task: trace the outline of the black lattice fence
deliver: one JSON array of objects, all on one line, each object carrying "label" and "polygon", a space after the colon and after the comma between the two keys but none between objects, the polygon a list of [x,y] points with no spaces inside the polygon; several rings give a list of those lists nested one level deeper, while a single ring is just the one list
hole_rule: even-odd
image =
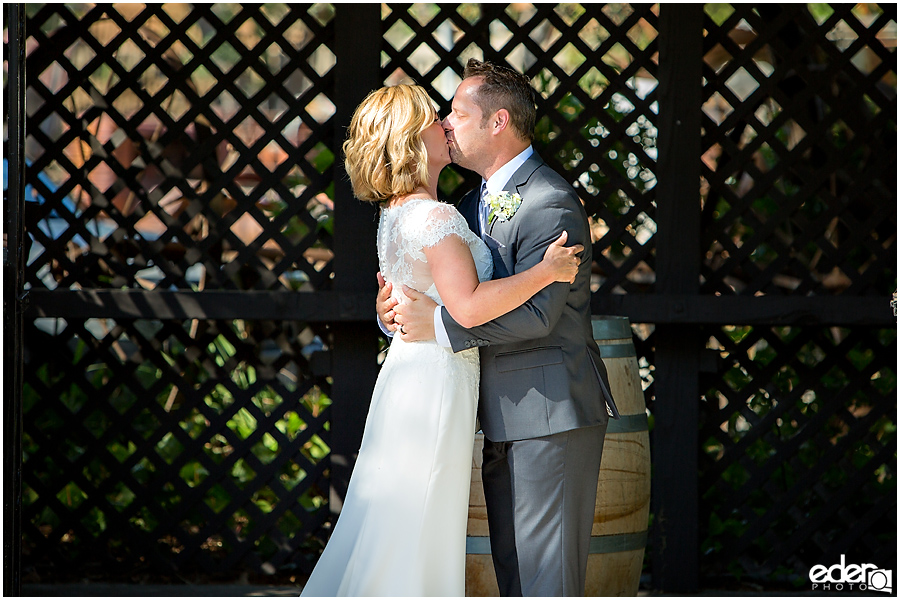
[{"label": "black lattice fence", "polygon": [[28,373],[24,389],[27,520],[24,551],[44,564],[75,565],[92,573],[132,577],[168,567],[163,574],[230,572],[239,567],[272,574],[274,568],[291,562],[310,536],[319,535],[327,514],[327,485],[322,485],[329,450],[330,384],[315,368],[316,337],[312,329],[296,322],[182,321],[37,319],[25,332],[29,340]]},{"label": "black lattice fence", "polygon": [[[378,365],[374,322],[374,213],[352,200],[339,160],[343,129],[360,97],[378,85],[410,80],[423,84],[446,114],[464,61],[474,55],[526,72],[540,92],[537,150],[582,192],[594,233],[593,311],[631,317],[653,429],[655,533],[647,557],[657,589],[681,591],[744,580],[781,585],[804,582],[809,567],[842,552],[889,569],[895,557],[896,341],[888,301],[896,285],[896,8],[882,5],[763,6],[586,4],[168,5],[27,5],[28,60],[25,225],[32,243],[24,275],[32,311],[26,319],[23,549],[26,569],[40,577],[232,577],[241,570],[260,576],[301,577],[310,569],[342,498]],[[477,175],[448,168],[439,189],[453,200],[477,181]]]},{"label": "black lattice fence", "polygon": [[54,5],[30,8],[29,39],[35,47],[29,56],[27,153],[35,176],[29,179],[37,199],[27,225],[41,253],[33,253],[27,281],[33,288],[227,289],[325,289],[331,272],[331,226],[327,218],[334,204],[326,193],[334,180],[332,76],[333,9],[327,6],[173,5],[138,7]]},{"label": "black lattice fence", "polygon": [[703,268],[701,294],[829,295],[839,293],[849,296],[890,293],[895,284],[896,196],[896,11],[891,7],[844,4],[814,10],[714,6],[708,10],[703,26],[709,31],[704,40],[703,175],[705,180],[702,248],[707,254]]},{"label": "black lattice fence", "polygon": [[864,560],[889,569],[895,564],[896,502],[895,470],[896,466],[896,331],[884,330],[808,327],[728,327],[710,329],[708,346],[720,353],[719,368],[702,379],[701,436],[702,444],[700,479],[704,573],[709,584],[736,576],[754,580],[807,585],[809,569],[816,564],[836,564],[843,553],[850,565]]},{"label": "black lattice fence", "polygon": [[329,327],[309,322],[260,320],[277,316],[249,295],[217,294],[210,301],[240,320],[214,320],[186,294],[177,298],[185,318],[152,304],[162,291],[267,290],[301,294],[330,289],[333,276],[334,120],[334,8],[328,5],[175,5],[28,5],[27,155],[29,192],[25,226],[33,241],[25,277],[33,297],[37,291],[116,290],[104,298],[119,309],[79,315],[46,309],[63,317],[33,319],[26,330],[24,541],[26,564],[44,578],[51,569],[59,580],[89,572],[95,576],[218,576],[242,572],[291,575],[311,567],[331,516],[329,505],[331,370]]},{"label": "black lattice fence", "polygon": [[[708,5],[704,13],[702,143],[701,294],[783,297],[786,312],[797,297],[888,298],[896,285],[896,6],[846,4],[810,7]],[[848,563],[871,562],[889,568],[896,567],[896,329],[830,327],[794,323],[744,326],[736,319],[733,326],[708,328],[703,333],[707,348],[719,356],[701,382],[700,478],[703,572],[711,579],[732,576],[806,584],[811,566],[835,564],[846,553]]]}]

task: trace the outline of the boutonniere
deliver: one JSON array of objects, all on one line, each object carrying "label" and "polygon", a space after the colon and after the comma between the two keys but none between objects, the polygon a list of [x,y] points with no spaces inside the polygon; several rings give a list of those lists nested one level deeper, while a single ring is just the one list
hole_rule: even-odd
[{"label": "boutonniere", "polygon": [[505,190],[497,194],[488,194],[486,198],[490,210],[489,219],[496,218],[502,222],[510,219],[516,213],[522,202],[522,197],[517,193],[511,194]]}]

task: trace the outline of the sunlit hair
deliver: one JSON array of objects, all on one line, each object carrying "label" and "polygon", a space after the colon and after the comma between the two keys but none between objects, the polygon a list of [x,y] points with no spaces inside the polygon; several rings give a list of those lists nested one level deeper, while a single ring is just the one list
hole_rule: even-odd
[{"label": "sunlit hair", "polygon": [[435,121],[436,111],[430,98],[421,86],[401,84],[394,86],[384,87],[369,94],[354,112],[343,148],[346,168],[355,196],[361,200],[375,202],[384,201],[394,196],[410,193],[420,186],[428,186],[428,154],[420,134]]},{"label": "sunlit hair", "polygon": [[482,127],[486,126],[488,119],[501,108],[505,108],[510,114],[510,122],[518,137],[525,141],[533,141],[536,116],[535,93],[527,76],[507,68],[472,58],[466,63],[463,78],[479,77],[483,79],[474,96],[475,103],[481,108],[483,116]]}]

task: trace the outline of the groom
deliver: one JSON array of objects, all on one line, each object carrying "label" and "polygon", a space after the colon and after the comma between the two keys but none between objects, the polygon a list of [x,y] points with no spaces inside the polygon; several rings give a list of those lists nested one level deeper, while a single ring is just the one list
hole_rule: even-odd
[{"label": "groom", "polygon": [[575,284],[553,283],[514,311],[474,329],[462,329],[445,310],[420,293],[403,288],[412,301],[396,307],[384,285],[379,293],[377,309],[382,322],[408,341],[434,339],[455,351],[479,346],[481,357],[479,416],[485,438],[482,474],[487,507],[492,553],[501,596],[583,596],[601,453],[609,414],[618,419],[605,368],[592,335],[590,312],[591,237],[586,213],[574,189],[533,151],[531,144],[536,115],[533,93],[528,78],[508,69],[470,59],[444,124],[453,163],[481,174],[484,184],[464,197],[458,207],[472,230],[483,238],[493,257],[495,279],[525,270],[540,262],[548,245],[566,230],[569,243],[585,246]]}]

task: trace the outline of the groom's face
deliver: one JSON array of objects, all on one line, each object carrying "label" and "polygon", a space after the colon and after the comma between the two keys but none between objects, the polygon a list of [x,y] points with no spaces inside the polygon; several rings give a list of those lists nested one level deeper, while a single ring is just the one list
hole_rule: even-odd
[{"label": "groom's face", "polygon": [[443,124],[447,137],[452,162],[481,174],[480,166],[484,164],[491,153],[489,146],[491,141],[490,130],[485,125],[482,110],[474,100],[481,78],[473,77],[462,81],[458,87],[452,102],[450,114],[444,119]]}]

